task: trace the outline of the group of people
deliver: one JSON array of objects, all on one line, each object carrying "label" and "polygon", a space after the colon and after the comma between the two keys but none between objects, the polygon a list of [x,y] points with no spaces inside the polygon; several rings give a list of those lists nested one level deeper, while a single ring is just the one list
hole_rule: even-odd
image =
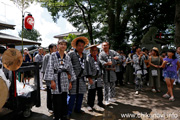
[{"label": "group of people", "polygon": [[169,98],[170,101],[174,101],[175,99],[173,93],[173,84],[177,82],[179,82],[180,83],[179,75],[180,62],[179,64],[180,58],[179,60],[180,52],[180,47],[177,48],[177,53],[175,50],[171,49],[170,48],[167,52],[167,55],[163,56],[160,56],[158,48],[154,47],[152,49],[148,54],[145,52],[141,51],[141,49],[140,47],[136,47],[135,51],[136,51],[132,58],[133,66],[135,70],[135,74],[136,76],[135,81],[135,85],[136,93],[134,94],[139,94],[139,91],[143,90],[142,87],[143,83],[147,81],[148,77],[149,79],[149,81],[148,82],[150,87],[152,87],[152,92],[160,92],[160,84],[161,74],[161,69],[163,69],[162,71],[163,71],[162,75],[167,85],[168,90],[166,94],[163,95],[164,98]]},{"label": "group of people", "polygon": [[[86,50],[89,50],[89,54],[84,53],[85,47],[89,44],[89,40],[85,37],[77,37],[72,41],[71,45],[74,49],[67,53],[66,51],[67,47],[67,40],[59,40],[57,45],[55,44],[49,44],[49,53],[43,56],[42,54],[41,48],[39,48],[39,53],[35,57],[35,62],[42,62],[42,66],[40,74],[41,78],[46,81],[47,89],[47,106],[50,111],[53,111],[54,117],[55,120],[65,120],[71,115],[73,111],[77,113],[84,113],[81,109],[82,104],[84,95],[88,89],[87,98],[87,109],[92,111],[95,104],[96,92],[98,100],[97,105],[99,106],[100,110],[104,110],[105,106],[111,103],[115,102],[115,88],[118,84],[122,85],[131,83],[135,84],[135,94],[138,95],[143,89],[143,85],[147,82],[152,89],[152,92],[160,92],[160,87],[161,71],[163,68],[163,73],[162,75],[167,85],[168,91],[162,96],[165,98],[169,98],[170,102],[175,100],[173,93],[173,84],[176,82],[180,82],[180,74],[179,70],[180,66],[179,62],[180,60],[180,47],[177,48],[177,52],[172,49],[168,50],[167,55],[165,54],[160,55],[157,47],[153,47],[151,51],[144,50],[142,51],[140,47],[137,46],[133,48],[131,53],[126,57],[123,51],[115,51],[110,49],[110,45],[107,41],[102,43],[102,49],[101,53],[97,46],[100,44],[95,44],[87,47]],[[123,74],[125,72],[126,76],[123,81]],[[102,93],[104,88],[104,94]],[[42,84],[40,84],[42,89]]]},{"label": "group of people", "polygon": [[[49,110],[53,110],[54,118],[56,120],[66,120],[71,115],[73,111],[77,113],[81,113],[85,112],[81,110],[84,95],[88,87],[87,104],[87,109],[92,110],[94,106],[95,102],[96,93],[97,91],[98,102],[98,106],[100,110],[104,110],[104,107],[110,103],[115,101],[115,83],[117,79],[115,70],[117,64],[120,64],[121,60],[121,55],[113,50],[109,49],[109,42],[103,42],[102,45],[103,51],[99,54],[98,44],[92,45],[87,47],[86,50],[90,49],[89,50],[90,52],[87,56],[84,52],[84,48],[89,44],[89,40],[85,37],[78,37],[72,41],[71,46],[75,49],[67,53],[66,51],[67,45],[67,40],[59,40],[57,45],[53,44],[49,44],[49,53],[44,56],[42,61],[42,65],[41,72],[43,74],[43,78],[46,82],[47,88],[47,106]],[[103,103],[103,85],[104,87],[105,101],[105,105]],[[88,85],[85,84],[88,83]]]}]

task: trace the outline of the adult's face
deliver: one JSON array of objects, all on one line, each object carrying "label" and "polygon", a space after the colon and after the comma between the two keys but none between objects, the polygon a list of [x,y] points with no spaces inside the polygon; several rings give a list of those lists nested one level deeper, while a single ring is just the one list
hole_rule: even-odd
[{"label": "adult's face", "polygon": [[43,55],[46,55],[46,51],[43,51]]},{"label": "adult's face", "polygon": [[139,49],[136,49],[136,52],[140,53],[141,52],[141,48],[137,48]]},{"label": "adult's face", "polygon": [[156,53],[153,49],[151,52],[151,55],[156,55]]},{"label": "adult's face", "polygon": [[27,55],[27,50],[24,50],[24,55]]},{"label": "adult's face", "polygon": [[98,53],[98,48],[96,47],[92,47],[90,51],[90,52],[92,56],[96,56]]},{"label": "adult's face", "polygon": [[150,52],[147,50],[145,50],[145,53],[148,54]]},{"label": "adult's face", "polygon": [[177,53],[180,53],[180,47],[177,48]]},{"label": "adult's face", "polygon": [[56,52],[57,51],[57,47],[56,46],[52,46],[54,47],[50,49],[51,54],[52,52]]},{"label": "adult's face", "polygon": [[39,49],[39,53],[42,54],[43,54],[43,49]]},{"label": "adult's face", "polygon": [[104,51],[108,51],[109,49],[109,44],[105,42],[102,44],[102,47]]},{"label": "adult's face", "polygon": [[76,45],[76,50],[81,53],[83,52],[85,44],[81,42],[77,42],[79,43]]},{"label": "adult's face", "polygon": [[63,42],[62,42],[58,44],[58,47],[60,51],[65,51],[67,48],[67,43]]}]

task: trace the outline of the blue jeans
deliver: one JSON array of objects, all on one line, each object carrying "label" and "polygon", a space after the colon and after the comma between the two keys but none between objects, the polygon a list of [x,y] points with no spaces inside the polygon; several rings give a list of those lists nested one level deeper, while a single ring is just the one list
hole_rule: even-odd
[{"label": "blue jeans", "polygon": [[73,110],[75,99],[76,101],[76,102],[75,106],[74,111],[80,112],[81,111],[81,107],[83,99],[83,95],[85,94],[77,94],[73,95],[69,95],[70,97],[68,107],[68,115],[71,115]]}]

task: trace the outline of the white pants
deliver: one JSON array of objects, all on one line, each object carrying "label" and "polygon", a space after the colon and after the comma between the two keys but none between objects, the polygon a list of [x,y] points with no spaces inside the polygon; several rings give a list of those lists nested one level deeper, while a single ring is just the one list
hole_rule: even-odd
[{"label": "white pants", "polygon": [[108,83],[104,83],[104,87],[105,86],[104,88],[105,100],[105,101],[109,101],[108,100],[115,97],[115,82],[106,82]]}]

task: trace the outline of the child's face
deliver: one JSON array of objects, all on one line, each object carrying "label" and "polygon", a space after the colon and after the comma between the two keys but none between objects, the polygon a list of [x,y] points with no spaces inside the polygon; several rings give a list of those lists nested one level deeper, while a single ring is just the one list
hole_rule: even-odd
[{"label": "child's face", "polygon": [[63,51],[65,51],[67,47],[67,43],[63,42],[60,42],[62,43],[58,43],[60,44],[58,45],[60,50]]},{"label": "child's face", "polygon": [[175,53],[169,52],[167,53],[169,57],[172,57],[174,54]]}]

